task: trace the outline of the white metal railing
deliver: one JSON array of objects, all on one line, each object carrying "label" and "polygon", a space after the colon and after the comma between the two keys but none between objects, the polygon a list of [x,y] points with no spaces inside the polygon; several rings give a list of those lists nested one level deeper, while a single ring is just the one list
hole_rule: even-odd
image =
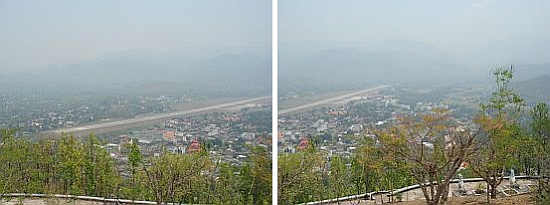
[{"label": "white metal railing", "polygon": [[[72,195],[48,194],[38,194],[16,193],[10,193],[8,194],[0,194],[0,199],[8,197],[43,198],[50,198],[67,199],[89,201],[93,201],[106,203],[127,204],[135,204],[152,205],[156,205],[156,202],[148,201],[143,201],[123,199],[113,199],[101,197],[82,196]],[[347,201],[366,198],[371,199],[375,195],[383,194],[387,194],[387,196],[391,196],[416,189],[421,188],[422,185],[427,185],[426,183],[424,184],[418,184],[405,187],[391,191],[380,191],[337,198],[305,203],[302,205],[311,205],[324,204],[338,202]],[[483,178],[468,178],[462,180],[466,183],[477,182],[484,181]],[[516,176],[516,179],[537,179],[541,178],[541,176]],[[460,181],[457,179],[453,179],[450,183],[457,183]],[[176,205],[179,203],[166,203],[169,205]],[[542,178],[550,178],[547,176],[542,176]],[[504,179],[509,179],[509,177],[504,177]]]}]

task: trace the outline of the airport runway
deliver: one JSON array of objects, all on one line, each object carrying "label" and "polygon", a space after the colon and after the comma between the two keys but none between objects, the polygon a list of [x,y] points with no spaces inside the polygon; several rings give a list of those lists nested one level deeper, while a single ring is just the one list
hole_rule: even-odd
[{"label": "airport runway", "polygon": [[272,97],[270,96],[266,96],[262,97],[254,98],[243,100],[237,101],[215,105],[199,108],[169,113],[161,114],[150,116],[124,120],[102,123],[95,124],[77,127],[42,132],[42,134],[55,134],[57,135],[63,133],[74,133],[91,132],[95,130],[99,130],[109,128],[122,127],[133,124],[137,124],[161,120],[178,116],[187,115],[191,114],[205,112],[240,105],[246,104],[269,99]]},{"label": "airport runway", "polygon": [[281,110],[277,113],[280,115],[288,114],[289,113],[307,109],[321,105],[328,104],[348,98],[366,93],[389,87],[388,85],[382,85],[376,87],[358,91],[347,94],[334,97],[317,101],[303,105],[302,105],[295,107],[282,110]]}]

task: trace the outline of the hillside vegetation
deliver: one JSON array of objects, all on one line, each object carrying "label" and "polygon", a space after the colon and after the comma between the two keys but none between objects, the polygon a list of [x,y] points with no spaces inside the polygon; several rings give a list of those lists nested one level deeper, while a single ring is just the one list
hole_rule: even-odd
[{"label": "hillside vegetation", "polygon": [[[205,150],[189,154],[173,154],[167,152],[158,157],[143,158],[137,144],[128,144],[124,151],[128,156],[128,163],[124,166],[116,166],[114,160],[103,147],[101,142],[93,135],[81,140],[71,136],[67,136],[54,140],[42,140],[38,142],[33,142],[15,137],[15,130],[2,129],[0,137],[0,195],[7,193],[67,194],[154,201],[160,203],[231,204],[271,204],[271,162],[268,152],[260,147],[253,147],[251,159],[242,166],[234,166],[212,159]],[[128,173],[128,177],[123,177],[122,173]]]}]

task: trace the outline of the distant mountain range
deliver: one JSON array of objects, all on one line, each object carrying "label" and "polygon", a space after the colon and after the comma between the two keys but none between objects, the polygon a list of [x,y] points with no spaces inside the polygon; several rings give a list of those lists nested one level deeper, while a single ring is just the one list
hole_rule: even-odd
[{"label": "distant mountain range", "polygon": [[532,104],[539,102],[550,102],[550,74],[544,74],[546,75],[539,76],[531,79],[518,82],[514,86],[520,94],[520,95],[526,99],[527,103]]},{"label": "distant mountain range", "polygon": [[[444,84],[469,81],[481,81],[484,77],[478,69],[462,66],[445,53],[424,43],[404,41],[397,41],[374,45],[337,45],[330,48],[302,48],[293,51],[294,46],[281,46],[279,60],[280,88],[291,90],[301,86],[294,84],[300,84],[304,87],[308,87],[308,84],[319,85],[323,84],[333,86],[350,87],[368,84],[391,84],[414,83],[428,85]],[[291,87],[286,87],[284,82],[288,82]]]},{"label": "distant mountain range", "polygon": [[550,63],[548,64],[532,64],[516,65],[515,67],[514,78],[518,81],[525,81],[547,75],[550,75]]},{"label": "distant mountain range", "polygon": [[[316,42],[309,42],[303,45],[289,44],[281,44],[279,60],[279,93],[292,92],[302,89],[307,90],[329,90],[337,88],[347,89],[364,87],[374,84],[411,85],[424,87],[429,86],[444,86],[481,84],[488,85],[493,84],[490,71],[495,65],[478,65],[460,60],[455,56],[426,43],[410,41],[386,41],[374,44],[370,43],[344,43],[328,45]],[[529,80],[544,75],[550,75],[550,64],[521,64],[516,66],[516,74],[514,80],[516,82]],[[504,62],[495,62],[496,65]]]},{"label": "distant mountain range", "polygon": [[203,93],[213,95],[236,95],[240,96],[261,95],[269,95],[271,88],[271,56],[268,49],[250,49],[252,50],[219,52],[199,57],[193,54],[136,52],[122,53],[76,64],[51,66],[47,69],[31,72],[22,72],[9,74],[9,80],[0,83],[6,85],[14,87],[21,86],[48,89],[58,89],[70,92],[80,92],[85,91],[96,92],[154,94],[175,94],[187,92]]}]

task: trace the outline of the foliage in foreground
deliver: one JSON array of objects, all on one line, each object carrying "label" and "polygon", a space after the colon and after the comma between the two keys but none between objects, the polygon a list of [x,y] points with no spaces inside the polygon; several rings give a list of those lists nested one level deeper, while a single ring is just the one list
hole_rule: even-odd
[{"label": "foliage in foreground", "polygon": [[450,120],[446,110],[436,109],[432,113],[421,115],[416,118],[404,118],[400,120],[399,124],[386,130],[381,131],[377,134],[377,138],[380,143],[380,149],[406,164],[410,169],[409,175],[414,178],[417,183],[426,184],[420,188],[427,202],[432,205],[443,204],[447,201],[449,193],[449,186],[451,181],[456,175],[459,169],[475,152],[474,144],[477,134],[459,125],[454,125]]},{"label": "foliage in foreground", "polygon": [[137,144],[129,144],[127,172],[129,177],[122,177],[119,171],[120,165],[115,165],[115,161],[103,147],[100,141],[93,134],[81,141],[71,136],[65,136],[56,140],[42,140],[38,142],[33,142],[15,137],[16,131],[2,129],[0,133],[0,195],[4,193],[33,193],[82,195],[155,201],[160,204],[169,202],[178,203],[239,204],[271,204],[271,163],[268,152],[264,148],[258,147],[251,148],[251,159],[241,166],[235,166],[213,160],[204,150],[193,154],[177,154],[165,153],[160,156],[146,159],[142,157]]},{"label": "foliage in foreground", "polygon": [[281,154],[278,158],[278,195],[279,204],[295,204],[307,202],[378,191],[389,190],[412,184],[413,179],[409,176],[407,167],[401,162],[390,160],[391,156],[379,151],[374,148],[371,139],[366,139],[367,143],[351,158],[345,158],[338,156],[330,156],[324,152],[311,147],[307,150],[302,152]]}]

